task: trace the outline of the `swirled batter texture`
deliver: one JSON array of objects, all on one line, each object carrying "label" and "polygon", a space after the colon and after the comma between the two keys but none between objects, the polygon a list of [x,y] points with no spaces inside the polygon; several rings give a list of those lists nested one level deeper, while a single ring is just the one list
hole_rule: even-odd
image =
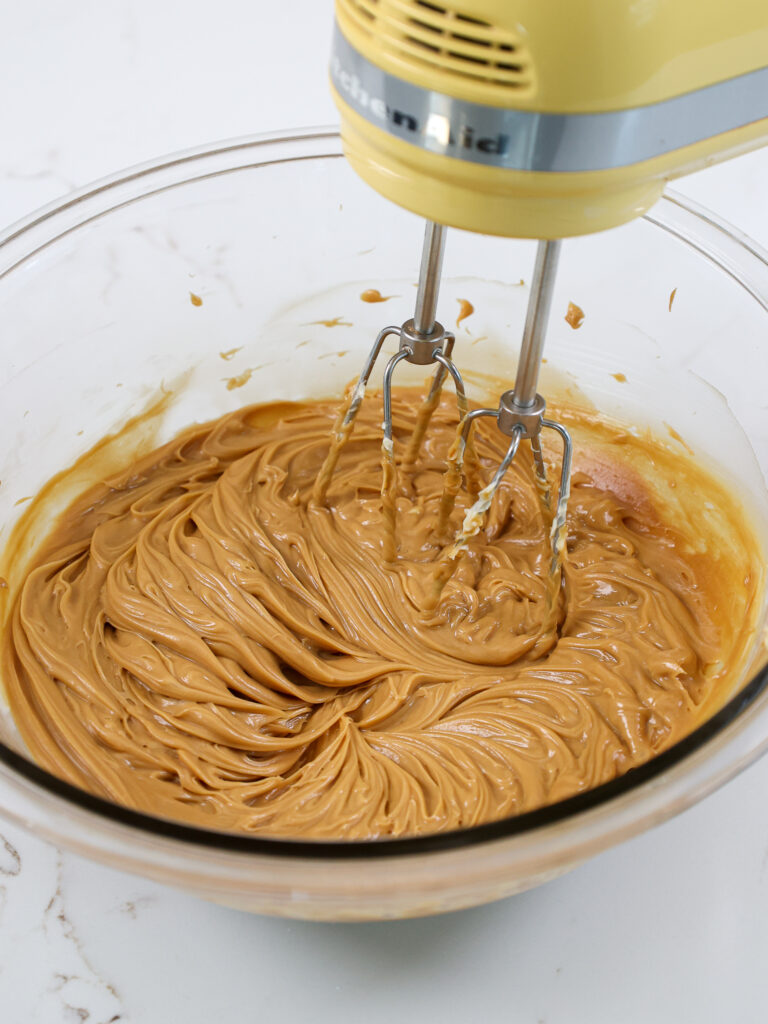
[{"label": "swirled batter texture", "polygon": [[[725,492],[712,478],[655,443],[560,408],[578,441],[568,528],[568,555],[554,642],[538,644],[545,612],[549,553],[544,520],[525,452],[516,460],[496,499],[484,530],[470,542],[434,611],[422,611],[441,551],[449,539],[435,536],[445,457],[455,434],[455,407],[440,405],[415,471],[400,474],[397,504],[399,559],[389,566],[381,558],[380,406],[368,398],[334,475],[325,508],[311,502],[312,487],[328,447],[337,406],[331,403],[253,407],[193,429],[83,495],[64,514],[37,554],[13,605],[4,637],[4,679],[15,719],[33,755],[42,765],[75,784],[130,807],[213,827],[293,836],[370,837],[430,832],[483,822],[558,800],[613,778],[674,743],[723,700],[744,663],[761,584],[756,547]],[[418,396],[404,389],[395,396],[395,444],[401,452],[415,418]],[[499,462],[506,444],[491,425],[478,433],[478,455],[486,478]],[[468,502],[460,494],[451,527],[458,528]],[[653,470],[653,486],[641,479],[640,465]]]}]

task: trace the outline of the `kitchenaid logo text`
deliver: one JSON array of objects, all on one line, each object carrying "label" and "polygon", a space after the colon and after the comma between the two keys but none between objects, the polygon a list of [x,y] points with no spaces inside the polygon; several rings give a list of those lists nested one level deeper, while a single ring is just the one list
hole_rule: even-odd
[{"label": "kitchenaid logo text", "polygon": [[508,152],[509,140],[506,134],[479,135],[472,126],[466,123],[454,126],[446,115],[429,111],[423,119],[411,112],[388,104],[379,96],[373,95],[365,86],[358,75],[345,69],[338,55],[333,55],[331,62],[331,76],[338,90],[354,109],[368,120],[387,126],[397,134],[426,148],[444,151],[455,149],[474,151],[503,157]]}]

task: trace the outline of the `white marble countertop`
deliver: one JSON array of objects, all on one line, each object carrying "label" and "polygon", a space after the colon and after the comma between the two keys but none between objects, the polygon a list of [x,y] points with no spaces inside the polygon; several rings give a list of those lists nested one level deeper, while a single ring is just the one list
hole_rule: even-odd
[{"label": "white marble countertop", "polygon": [[[328,1020],[468,1022],[484,1018],[523,1024],[679,1024],[729,1021],[756,1024],[768,1018],[768,758],[683,816],[593,860],[564,878],[505,902],[440,918],[388,924],[322,925],[249,917],[80,860],[0,822],[0,1020],[5,1024],[136,1024]],[[28,0],[4,7],[0,40],[0,223],[10,222],[90,180],[166,152],[249,132],[333,121],[336,117],[324,85],[332,0],[298,0],[273,6],[257,1],[89,0]],[[676,187],[710,207],[768,246],[768,151],[699,173]]]}]

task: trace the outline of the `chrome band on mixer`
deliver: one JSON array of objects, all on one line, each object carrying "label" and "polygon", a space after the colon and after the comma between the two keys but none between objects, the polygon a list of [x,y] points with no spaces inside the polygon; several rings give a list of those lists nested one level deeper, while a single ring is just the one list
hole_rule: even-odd
[{"label": "chrome band on mixer", "polygon": [[420,87],[385,72],[354,50],[336,25],[330,67],[331,80],[340,97],[361,117],[390,134],[435,154],[512,170],[556,172],[589,172],[634,165],[768,117],[768,66],[658,103],[630,109],[597,113],[557,114],[499,108],[461,100]]}]

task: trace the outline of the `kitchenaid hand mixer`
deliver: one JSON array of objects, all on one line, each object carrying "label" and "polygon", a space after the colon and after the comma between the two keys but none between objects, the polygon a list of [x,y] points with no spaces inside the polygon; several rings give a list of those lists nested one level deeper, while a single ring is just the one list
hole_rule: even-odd
[{"label": "kitchenaid hand mixer", "polygon": [[[380,332],[338,423],[330,451],[315,488],[315,498],[323,501],[339,451],[348,436],[385,338],[399,336],[399,348],[384,371],[383,499],[389,531],[384,557],[394,559],[394,461],[391,406],[392,373],[400,361],[438,366],[402,463],[413,464],[445,377],[453,377],[461,422],[446,478],[443,523],[464,471],[473,502],[452,553],[476,531],[522,439],[529,439],[542,495],[549,501],[540,438],[542,428],[559,433],[564,449],[551,535],[555,561],[563,542],[571,447],[566,429],[544,418],[545,404],[537,384],[561,239],[617,226],[645,212],[660,195],[667,180],[768,142],[768,8],[764,0],[734,0],[726,6],[689,0],[569,0],[568,5],[545,0],[338,0],[330,72],[346,156],[359,175],[388,199],[427,218],[414,318]],[[468,412],[462,378],[452,359],[455,338],[435,319],[446,226],[503,236],[540,239],[514,387],[502,394],[498,408]],[[471,428],[477,417],[495,417],[499,429],[510,438],[507,453],[489,485],[481,491],[473,484]]]}]

